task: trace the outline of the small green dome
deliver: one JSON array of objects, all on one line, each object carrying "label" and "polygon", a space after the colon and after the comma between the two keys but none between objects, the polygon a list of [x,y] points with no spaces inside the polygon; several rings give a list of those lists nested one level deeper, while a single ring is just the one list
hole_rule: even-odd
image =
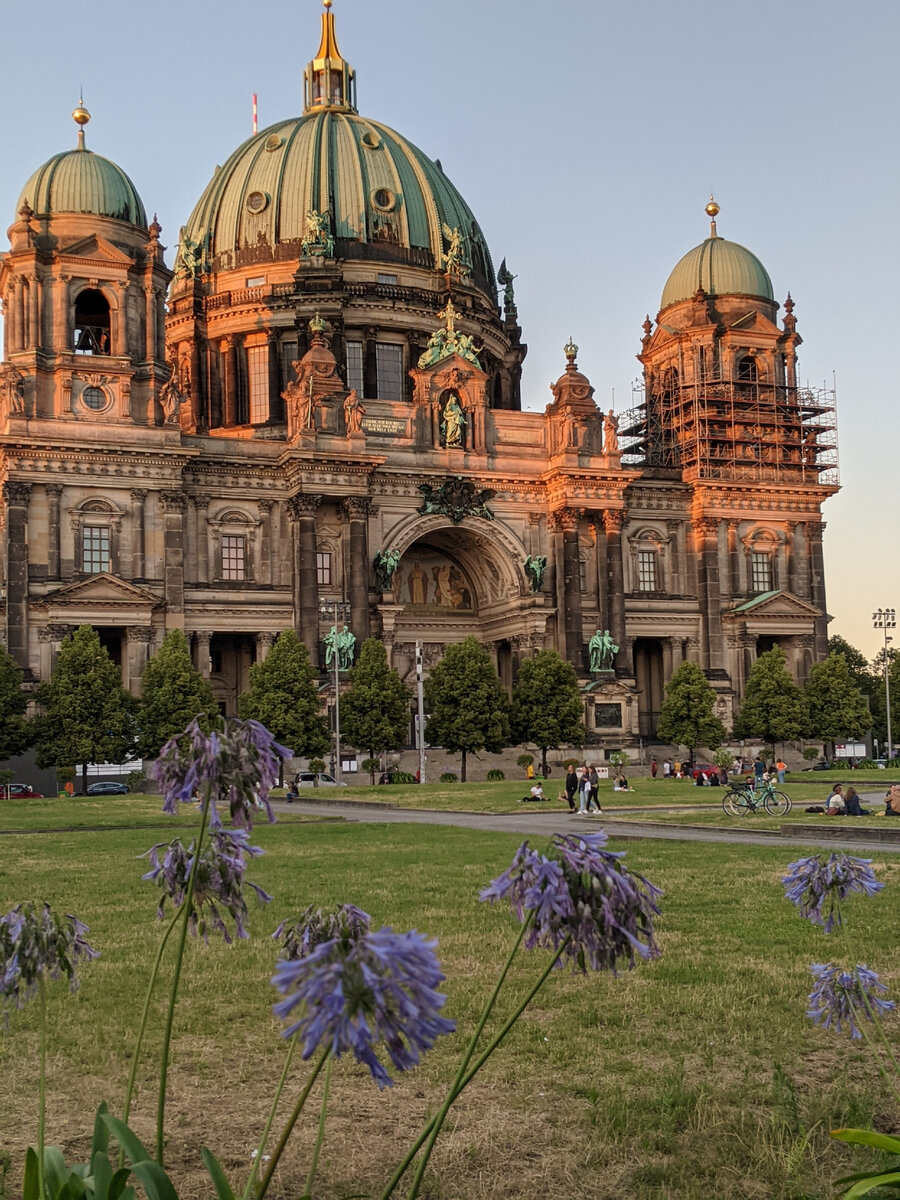
[{"label": "small green dome", "polygon": [[112,218],[146,228],[147,220],[143,204],[133,183],[121,168],[111,161],[84,148],[80,147],[56,155],[35,171],[22,189],[17,206],[17,212],[27,202],[38,216],[66,213],[87,214]]},{"label": "small green dome", "polygon": [[309,210],[325,215],[327,231],[336,240],[335,257],[363,257],[374,262],[405,262],[434,269],[446,247],[444,226],[461,232],[464,255],[481,285],[496,289],[493,269],[486,241],[470,208],[437,163],[389,127],[360,116],[352,110],[331,108],[276,123],[241,144],[215,173],[184,228],[182,240],[199,247],[203,271],[228,270],[242,262],[242,253],[268,244],[277,258],[299,258]]},{"label": "small green dome", "polygon": [[718,237],[714,234],[682,257],[670,274],[662,293],[660,309],[690,298],[701,288],[710,296],[739,295],[754,296],[774,302],[774,294],[771,280],[765,268],[756,256],[739,244]]}]

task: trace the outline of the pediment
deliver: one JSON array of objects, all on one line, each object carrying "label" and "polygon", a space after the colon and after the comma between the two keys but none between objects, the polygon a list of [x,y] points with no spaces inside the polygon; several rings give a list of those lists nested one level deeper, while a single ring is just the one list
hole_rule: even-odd
[{"label": "pediment", "polygon": [[129,267],[133,265],[132,257],[98,234],[92,234],[64,247],[59,247],[59,254],[68,258],[75,257],[82,259],[115,264]]},{"label": "pediment", "polygon": [[107,573],[98,573],[46,593],[41,602],[44,606],[56,608],[79,606],[125,607],[135,609],[160,608],[163,602],[152,592]]},{"label": "pediment", "polygon": [[766,316],[758,310],[753,310],[730,325],[728,329],[744,332],[752,331],[770,335],[780,336],[782,331]]},{"label": "pediment", "polygon": [[747,622],[770,621],[774,620],[813,621],[825,615],[816,606],[785,590],[777,590],[754,597],[722,615],[730,620],[743,619]]},{"label": "pediment", "polygon": [[419,368],[425,375],[434,379],[446,387],[459,386],[460,382],[472,377],[479,379],[486,379],[487,375],[480,367],[470,360],[454,352],[435,363]]}]

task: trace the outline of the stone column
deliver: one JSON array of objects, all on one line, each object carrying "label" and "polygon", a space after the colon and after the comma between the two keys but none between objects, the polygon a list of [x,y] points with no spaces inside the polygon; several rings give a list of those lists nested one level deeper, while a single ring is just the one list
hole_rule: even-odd
[{"label": "stone column", "polygon": [[730,592],[733,597],[741,596],[740,571],[740,562],[739,543],[737,534],[739,522],[730,519],[727,528],[730,582]]},{"label": "stone column", "polygon": [[371,505],[367,497],[348,497],[343,504],[343,511],[349,525],[349,597],[351,608],[350,628],[357,638],[359,647],[370,635],[369,586],[368,517]]},{"label": "stone column", "polygon": [[260,552],[259,569],[257,575],[258,582],[264,587],[273,586],[272,537],[272,511],[274,503],[271,499],[262,499],[257,502],[261,518],[260,535]]},{"label": "stone column", "polygon": [[41,682],[49,681],[52,671],[51,630],[49,626],[43,626],[36,629],[39,648],[39,678]]},{"label": "stone column", "polygon": [[26,329],[25,324],[25,278],[21,276],[16,279],[16,285],[14,293],[14,310],[15,350],[25,350]]},{"label": "stone column", "polygon": [[603,511],[603,519],[607,542],[609,609],[610,623],[609,628],[615,642],[620,648],[615,661],[616,668],[629,675],[633,673],[633,668],[626,642],[625,602],[624,593],[624,570],[621,531],[624,523],[624,511],[616,509]]},{"label": "stone column", "polygon": [[319,668],[318,622],[319,616],[319,604],[316,557],[317,553],[316,511],[321,501],[321,496],[298,494],[289,501],[289,513],[295,526],[293,587],[295,627],[307,647],[314,670]]},{"label": "stone column", "polygon": [[695,542],[699,553],[699,575],[701,610],[701,628],[703,644],[703,668],[710,671],[724,671],[724,643],[721,622],[721,598],[718,537],[719,521],[714,518],[701,518],[694,521]]},{"label": "stone column", "polygon": [[798,674],[797,681],[801,686],[807,682],[811,668],[816,658],[816,635],[800,635],[795,638],[797,646],[797,652]]},{"label": "stone column", "polygon": [[48,580],[56,580],[60,578],[60,503],[63,490],[63,485],[55,483],[49,483],[44,486],[47,497],[48,515],[47,570]]},{"label": "stone column", "polygon": [[207,519],[207,512],[209,504],[209,496],[198,495],[193,497],[195,525],[195,538],[197,553],[197,584],[209,584],[209,535]]},{"label": "stone column", "polygon": [[685,656],[686,660],[699,666],[701,657],[701,643],[700,639],[694,637],[690,637],[685,640]]},{"label": "stone column", "polygon": [[799,522],[794,525],[792,533],[792,560],[794,565],[793,576],[793,590],[799,597],[812,601],[808,555],[809,547],[807,536],[808,524],[803,522]]},{"label": "stone column", "polygon": [[140,696],[142,675],[150,655],[150,648],[154,635],[153,627],[148,626],[140,626],[126,628],[126,651],[123,664],[123,685],[135,696]]},{"label": "stone column", "polygon": [[227,426],[233,426],[238,423],[237,364],[237,351],[234,339],[229,337],[222,340],[221,345],[223,370],[224,414],[223,423]]},{"label": "stone column", "polygon": [[114,285],[116,293],[117,302],[111,314],[111,352],[117,356],[124,356],[128,354],[126,305],[127,307],[127,285],[117,281]]},{"label": "stone column", "polygon": [[37,349],[41,348],[40,308],[39,303],[39,281],[36,272],[28,275],[29,323],[29,334],[28,343],[30,347]]},{"label": "stone column", "polygon": [[278,336],[274,333],[270,332],[267,339],[268,359],[268,423],[279,423],[284,420],[283,412],[284,402],[281,397],[280,376],[279,345]]},{"label": "stone column", "polygon": [[133,503],[132,518],[132,578],[137,579],[146,579],[145,528],[145,504],[147,493],[147,489],[133,489],[130,494]]},{"label": "stone column", "polygon": [[815,621],[815,657],[817,662],[827,657],[827,617],[823,549],[823,534],[826,522],[809,522],[806,527],[809,552],[810,586],[812,603],[824,614]]},{"label": "stone column", "polygon": [[255,635],[255,641],[256,653],[255,662],[260,663],[266,659],[271,650],[276,638],[275,633],[265,632],[260,632]]},{"label": "stone column", "polygon": [[558,515],[563,534],[563,579],[564,629],[566,656],[580,674],[584,672],[582,593],[581,589],[580,552],[578,525],[582,511],[573,509],[562,509]]},{"label": "stone column", "polygon": [[6,620],[6,645],[8,652],[23,671],[28,671],[28,510],[32,486],[29,482],[7,481],[2,487],[7,507],[7,539],[6,587],[7,593]]},{"label": "stone column", "polygon": [[57,353],[63,353],[69,350],[68,307],[68,298],[69,292],[68,279],[49,277],[46,285],[53,288],[52,297],[51,344],[52,350]]},{"label": "stone column", "polygon": [[164,572],[166,607],[166,629],[183,628],[184,622],[184,514],[186,507],[186,497],[181,491],[162,491],[160,495],[164,512]]},{"label": "stone column", "polygon": [[607,538],[602,517],[598,514],[592,520],[595,538],[596,573],[598,592],[598,615],[600,628],[609,628],[610,615],[609,610],[608,582],[609,574]]},{"label": "stone column", "polygon": [[663,658],[663,686],[671,679],[675,669],[674,660],[674,645],[675,639],[671,638],[661,638]]},{"label": "stone column", "polygon": [[193,635],[193,655],[195,668],[204,679],[209,679],[211,671],[210,645],[212,633],[208,631],[195,631]]},{"label": "stone column", "polygon": [[688,590],[681,576],[681,557],[679,553],[679,538],[682,527],[682,522],[675,520],[666,520],[666,528],[669,539],[668,545],[669,575],[665,585],[666,591],[671,595],[679,594],[684,595]]}]

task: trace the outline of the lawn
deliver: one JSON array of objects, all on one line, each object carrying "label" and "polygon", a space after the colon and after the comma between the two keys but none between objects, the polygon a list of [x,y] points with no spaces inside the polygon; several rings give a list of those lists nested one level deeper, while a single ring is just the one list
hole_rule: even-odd
[{"label": "lawn", "polygon": [[[833,1195],[832,1180],[870,1158],[829,1141],[829,1127],[874,1121],[878,1128],[897,1130],[899,1113],[862,1046],[812,1026],[804,1014],[809,962],[844,956],[844,946],[801,920],[783,898],[778,880],[793,852],[784,848],[649,842],[628,846],[628,863],[666,889],[658,929],[664,957],[619,978],[555,973],[504,1046],[461,1099],[432,1162],[427,1193],[431,1200],[516,1200],[546,1195],[574,1200],[708,1200],[815,1200]],[[333,1075],[331,1110],[315,1200],[374,1196],[434,1105],[516,931],[510,913],[478,903],[478,889],[508,864],[518,838],[454,828],[314,823],[257,826],[253,837],[267,852],[247,873],[276,897],[270,907],[251,916],[252,940],[227,947],[218,940],[189,946],[171,1075],[168,1161],[183,1200],[210,1196],[198,1155],[203,1143],[215,1148],[234,1181],[242,1184],[284,1053],[270,1010],[274,946],[267,936],[279,921],[307,905],[354,901],[382,922],[439,937],[448,1006],[461,1032],[440,1042],[419,1067],[382,1094],[357,1064],[344,1060]],[[121,1106],[133,1033],[161,927],[153,923],[155,890],[141,880],[137,855],[160,836],[154,829],[20,835],[6,840],[0,871],[0,910],[25,897],[45,898],[87,921],[102,958],[83,969],[83,987],[74,997],[52,988],[48,1137],[72,1154],[86,1152],[93,1108],[102,1099]],[[16,1195],[24,1146],[36,1134],[37,1012],[33,1005],[11,1017],[11,1031],[0,1035],[0,1124],[14,1160],[12,1195]],[[889,887],[878,896],[849,904],[857,956],[876,967],[894,992],[900,984],[894,917],[900,866],[889,856],[875,865]],[[315,1132],[312,1114],[290,1146],[275,1195],[298,1197]],[[133,1125],[152,1142],[153,1070],[143,1065]],[[511,973],[512,990],[520,994],[546,957],[526,954]],[[161,1000],[155,1008],[150,1051],[159,1047]],[[305,1072],[298,1066],[288,1089],[296,1097]]]}]

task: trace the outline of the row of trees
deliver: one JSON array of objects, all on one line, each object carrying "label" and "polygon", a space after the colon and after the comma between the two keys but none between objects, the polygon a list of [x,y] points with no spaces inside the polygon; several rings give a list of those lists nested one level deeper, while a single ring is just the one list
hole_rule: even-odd
[{"label": "row of trees", "polygon": [[[208,731],[219,713],[210,683],[195,670],[183,632],[172,630],[143,670],[141,699],[135,699],[121,684],[120,673],[91,626],[82,626],[64,640],[50,681],[39,686],[35,694],[37,714],[30,722],[25,717],[28,701],[20,669],[0,647],[0,761],[36,746],[38,766],[80,765],[84,791],[89,763],[120,762],[132,757],[155,758],[163,744],[197,717]],[[562,744],[579,744],[583,739],[582,706],[574,669],[551,650],[524,662],[510,703],[488,653],[473,637],[448,649],[425,683],[430,716],[425,731],[428,742],[462,754],[462,779],[466,777],[466,754],[483,750],[498,752],[511,743],[530,742],[539,746],[545,771],[547,749]],[[250,668],[249,690],[239,698],[240,716],[260,721],[299,756],[313,758],[325,754],[331,742],[326,718],[322,715],[317,680],[305,646],[292,629],[281,633],[265,660]],[[369,758],[406,745],[410,721],[410,690],[388,664],[383,643],[371,638],[363,644],[358,661],[349,674],[350,689],[341,697],[341,728],[347,744],[368,752]]]},{"label": "row of trees", "polygon": [[[830,744],[840,740],[858,741],[873,725],[869,698],[860,687],[845,653],[833,647],[827,658],[813,666],[804,687],[797,686],[787,669],[784,651],[778,646],[758,657],[749,674],[733,736],[740,739],[758,739],[772,745],[807,738]],[[660,739],[688,747],[691,753],[700,746],[714,750],[728,738],[725,728],[714,712],[716,694],[697,665],[683,662],[668,682],[657,730]]]}]

